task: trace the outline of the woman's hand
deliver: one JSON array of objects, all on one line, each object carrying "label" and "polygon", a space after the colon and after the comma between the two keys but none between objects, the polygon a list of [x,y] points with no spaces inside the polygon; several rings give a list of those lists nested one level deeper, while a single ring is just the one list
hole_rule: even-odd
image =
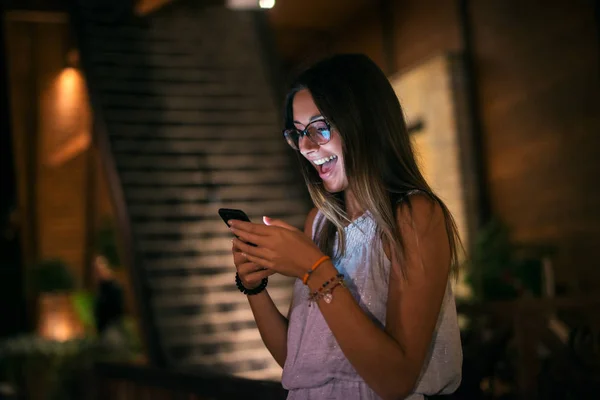
[{"label": "woman's hand", "polygon": [[[262,280],[263,279],[275,273],[276,271],[266,270],[261,266],[249,261],[242,253],[234,241],[232,249],[233,257],[237,272],[244,287],[248,289],[253,289],[259,286]],[[237,242],[244,243],[239,241]]]},{"label": "woman's hand", "polygon": [[[234,239],[234,246],[242,252],[241,257],[245,257],[248,261],[267,269],[271,273],[275,272],[292,277],[302,278],[307,271],[323,254],[310,238],[301,231],[290,225],[280,220],[274,220],[264,217],[265,225],[235,220],[229,222],[231,231],[240,239]],[[256,247],[252,246],[246,243],[254,243]]]}]

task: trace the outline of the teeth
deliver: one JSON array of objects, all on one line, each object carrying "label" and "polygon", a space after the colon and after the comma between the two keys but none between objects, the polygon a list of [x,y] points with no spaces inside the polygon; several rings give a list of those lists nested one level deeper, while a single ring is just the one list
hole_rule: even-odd
[{"label": "teeth", "polygon": [[333,155],[332,156],[316,160],[315,160],[312,162],[316,165],[321,165],[329,161],[337,158],[337,156]]}]

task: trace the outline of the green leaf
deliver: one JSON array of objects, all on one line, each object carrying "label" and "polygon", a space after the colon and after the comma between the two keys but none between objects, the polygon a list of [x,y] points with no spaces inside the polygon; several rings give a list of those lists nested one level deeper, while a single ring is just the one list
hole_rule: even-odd
[{"label": "green leaf", "polygon": [[36,290],[41,293],[54,292],[65,292],[72,291],[75,287],[75,279],[69,266],[62,259],[49,259],[40,262],[32,268],[33,280]]},{"label": "green leaf", "polygon": [[78,317],[87,330],[95,330],[94,304],[94,298],[93,294],[87,291],[78,291],[72,294],[71,298],[76,314],[77,312]]}]

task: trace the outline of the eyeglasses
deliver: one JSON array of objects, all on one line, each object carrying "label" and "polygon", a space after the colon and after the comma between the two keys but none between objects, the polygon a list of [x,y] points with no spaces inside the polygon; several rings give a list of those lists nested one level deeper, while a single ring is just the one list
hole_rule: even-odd
[{"label": "eyeglasses", "polygon": [[299,143],[301,138],[305,136],[314,143],[318,145],[323,145],[329,142],[331,138],[331,125],[324,119],[318,119],[309,123],[303,131],[295,128],[286,129],[283,133],[286,140],[289,145],[296,150],[300,149]]}]

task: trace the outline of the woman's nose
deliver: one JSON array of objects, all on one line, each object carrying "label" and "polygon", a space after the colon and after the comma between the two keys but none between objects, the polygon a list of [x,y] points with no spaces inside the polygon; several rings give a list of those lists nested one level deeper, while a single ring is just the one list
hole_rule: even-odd
[{"label": "woman's nose", "polygon": [[318,150],[319,146],[319,145],[315,143],[306,136],[304,135],[300,137],[299,142],[299,149],[301,153],[306,155],[307,154],[314,151]]}]

